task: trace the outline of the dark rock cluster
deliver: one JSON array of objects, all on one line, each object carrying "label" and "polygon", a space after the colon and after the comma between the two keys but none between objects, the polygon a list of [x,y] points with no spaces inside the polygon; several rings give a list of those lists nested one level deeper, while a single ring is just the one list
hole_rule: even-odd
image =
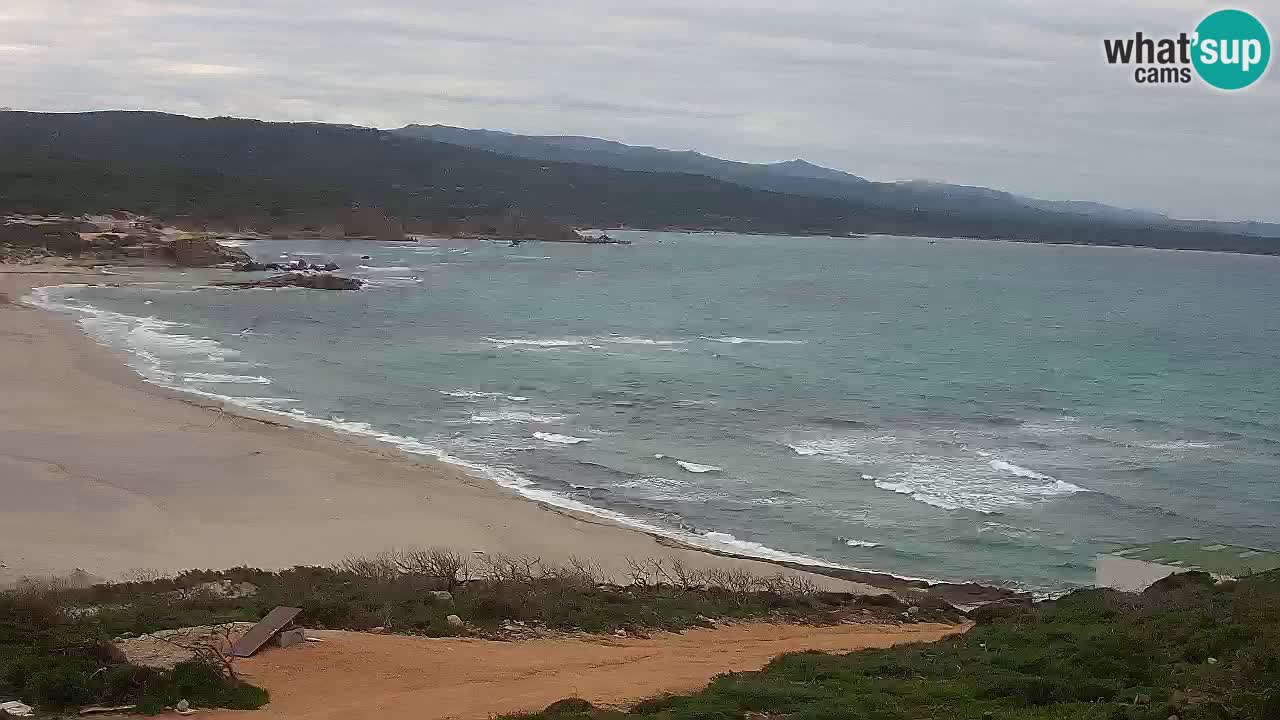
[{"label": "dark rock cluster", "polygon": [[218,285],[242,289],[257,288],[274,288],[297,287],[322,290],[359,290],[364,284],[362,280],[334,275],[329,273],[289,272],[259,280],[224,282]]}]

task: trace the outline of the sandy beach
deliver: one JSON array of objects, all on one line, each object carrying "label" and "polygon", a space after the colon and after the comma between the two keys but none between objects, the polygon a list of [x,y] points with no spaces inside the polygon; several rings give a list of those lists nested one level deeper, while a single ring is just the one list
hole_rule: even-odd
[{"label": "sandy beach", "polygon": [[[117,579],[134,574],[244,565],[271,568],[336,562],[346,556],[409,546],[446,546],[469,553],[533,554],[552,561],[575,556],[597,558],[607,572],[621,573],[625,557],[677,556],[695,566],[744,566],[764,575],[777,573],[777,566],[667,546],[649,535],[590,517],[576,517],[538,505],[451,466],[313,426],[299,427],[266,417],[255,419],[201,399],[147,383],[129,369],[121,358],[83,334],[72,318],[22,304],[32,287],[70,283],[165,281],[197,283],[197,274],[113,269],[110,275],[65,266],[0,266],[0,530],[0,585],[28,576],[63,575],[80,569],[96,578]],[[870,586],[814,576],[828,588],[873,592]]]}]

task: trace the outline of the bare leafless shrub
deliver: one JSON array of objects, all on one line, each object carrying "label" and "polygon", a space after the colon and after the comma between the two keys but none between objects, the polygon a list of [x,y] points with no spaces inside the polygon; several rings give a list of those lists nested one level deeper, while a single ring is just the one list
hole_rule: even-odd
[{"label": "bare leafless shrub", "polygon": [[553,583],[563,589],[582,590],[593,588],[603,583],[605,575],[597,561],[571,556],[567,564],[563,565],[555,565],[543,563],[540,569],[542,580]]},{"label": "bare leafless shrub", "polygon": [[606,574],[598,561],[588,558],[584,559],[574,555],[569,558],[569,569],[583,580],[584,584],[588,584],[595,586],[603,584],[607,578]]},{"label": "bare leafless shrub", "polygon": [[641,560],[631,557],[625,557],[624,561],[627,567],[626,574],[630,586],[638,588],[646,588],[652,585],[649,565],[647,560]]},{"label": "bare leafless shrub", "polygon": [[441,548],[409,549],[395,553],[396,564],[401,573],[443,580],[450,591],[470,578],[470,559],[455,551]]},{"label": "bare leafless shrub", "polygon": [[737,595],[747,595],[754,591],[760,584],[759,578],[749,571],[743,568],[715,568],[707,572],[707,586],[727,591]]},{"label": "bare leafless shrub", "polygon": [[684,591],[691,591],[705,588],[707,584],[706,573],[689,567],[679,558],[670,558],[671,568],[671,576],[673,580],[673,585]]},{"label": "bare leafless shrub", "polygon": [[819,590],[816,584],[808,578],[793,574],[781,573],[775,576],[760,578],[757,585],[762,591],[789,598],[801,597],[816,594]]},{"label": "bare leafless shrub", "polygon": [[227,679],[236,680],[237,676],[234,665],[235,657],[230,654],[235,641],[233,624],[225,624],[206,628],[189,628],[170,633],[157,633],[152,636],[189,654],[191,658],[216,669]]},{"label": "bare leafless shrub", "polygon": [[539,557],[523,555],[487,554],[481,557],[479,570],[480,575],[486,579],[494,581],[526,584],[535,582],[543,578],[548,567]]},{"label": "bare leafless shrub", "polygon": [[340,572],[348,573],[364,579],[385,582],[394,580],[400,573],[398,553],[391,551],[384,551],[372,556],[349,556],[335,565],[334,569]]}]

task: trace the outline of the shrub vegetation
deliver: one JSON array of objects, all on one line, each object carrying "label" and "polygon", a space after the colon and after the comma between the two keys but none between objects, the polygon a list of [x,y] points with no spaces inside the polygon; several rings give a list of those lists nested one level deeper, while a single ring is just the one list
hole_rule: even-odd
[{"label": "shrub vegetation", "polygon": [[[195,706],[249,708],[265,704],[266,692],[242,683],[220,662],[191,662],[163,672],[127,664],[113,650],[112,639],[163,630],[258,620],[278,604],[305,608],[300,620],[310,628],[386,631],[434,636],[464,634],[503,638],[536,630],[640,633],[710,625],[719,620],[763,618],[800,622],[836,622],[850,617],[900,620],[960,620],[960,614],[944,603],[921,601],[913,614],[894,597],[863,598],[822,591],[794,572],[764,578],[740,571],[697,572],[672,559],[631,560],[629,576],[623,584],[608,583],[596,563],[575,560],[561,566],[530,557],[486,556],[476,558],[436,549],[389,552],[370,557],[353,557],[332,567],[296,567],[279,573],[242,567],[222,572],[195,570],[171,578],[154,576],[84,588],[34,586],[0,596],[0,697],[15,697],[42,708],[59,709],[91,704],[138,704],[143,711],[155,711],[185,698]],[[461,629],[447,621],[454,613],[465,621]]]},{"label": "shrub vegetation", "polygon": [[721,675],[699,693],[646,700],[625,712],[595,709],[579,700],[555,704],[542,713],[520,716],[524,720],[571,720],[648,717],[670,720],[724,720],[786,718],[790,720],[913,720],[923,718],[1021,720],[1260,720],[1280,719],[1280,571],[1219,585],[1203,573],[1173,576],[1139,595],[1099,590],[1077,591],[1059,599],[1029,606],[989,607],[975,612],[977,625],[966,634],[934,643],[837,655],[812,652],[780,656],[760,671]]}]

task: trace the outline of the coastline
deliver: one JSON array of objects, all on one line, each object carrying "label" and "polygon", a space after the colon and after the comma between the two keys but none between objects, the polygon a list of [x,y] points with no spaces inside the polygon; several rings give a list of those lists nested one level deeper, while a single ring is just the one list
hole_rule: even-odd
[{"label": "coastline", "polygon": [[[0,587],[24,577],[63,576],[80,569],[91,578],[118,579],[136,574],[243,565],[271,568],[335,562],[351,554],[369,554],[396,547],[442,545],[468,552],[537,556],[561,562],[574,555],[593,557],[610,575],[623,576],[627,557],[674,556],[697,568],[733,567],[776,575],[783,564],[698,548],[594,516],[528,499],[445,462],[397,450],[382,442],[152,384],[133,372],[119,354],[95,342],[68,316],[20,303],[32,289],[49,285],[160,282],[188,285],[218,274],[119,268],[107,272],[50,265],[0,267],[0,389],[10,400],[0,418],[0,494],[8,499],[0,513]],[[824,587],[844,592],[879,593],[903,586],[887,575],[882,582],[854,581],[817,574],[788,563]]]}]

